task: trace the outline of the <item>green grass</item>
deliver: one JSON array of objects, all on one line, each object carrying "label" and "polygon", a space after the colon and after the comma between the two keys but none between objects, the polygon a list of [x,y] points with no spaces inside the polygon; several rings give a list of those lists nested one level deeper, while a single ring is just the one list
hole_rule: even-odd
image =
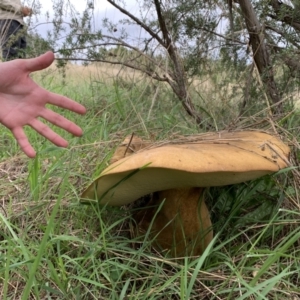
[{"label": "green grass", "polygon": [[[171,259],[152,249],[147,238],[132,238],[130,232],[130,213],[128,207],[119,208],[79,204],[79,197],[84,188],[105,168],[114,149],[126,135],[133,132],[145,138],[168,139],[177,134],[192,134],[200,131],[164,86],[160,86],[157,98],[153,100],[154,92],[146,83],[135,84],[121,78],[108,85],[101,78],[87,77],[74,84],[67,76],[66,85],[62,84],[58,75],[50,73],[43,77],[36,77],[39,82],[52,91],[64,94],[84,104],[89,110],[84,117],[65,111],[64,115],[74,121],[84,129],[83,137],[75,138],[58,129],[54,129],[70,141],[69,149],[58,149],[30,129],[26,130],[30,140],[38,151],[38,156],[32,160],[27,159],[21,152],[9,131],[1,126],[0,177],[0,299],[181,299],[300,299],[300,226],[299,168],[291,168],[252,182],[221,188],[212,188],[206,191],[206,199],[214,225],[215,239],[202,256]],[[295,165],[299,164],[299,113],[293,112],[274,124],[264,124],[264,129],[274,126],[292,147],[291,162]],[[238,127],[246,127],[261,120],[258,114],[255,120],[244,119]],[[224,122],[220,116],[213,120],[221,130]],[[230,119],[227,112],[226,119]]]}]

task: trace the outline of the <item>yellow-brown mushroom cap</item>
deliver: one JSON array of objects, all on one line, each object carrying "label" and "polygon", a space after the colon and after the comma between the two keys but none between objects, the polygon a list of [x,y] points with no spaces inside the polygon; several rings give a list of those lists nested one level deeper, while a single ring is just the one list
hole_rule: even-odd
[{"label": "yellow-brown mushroom cap", "polygon": [[103,171],[99,178],[94,181],[82,194],[82,199],[98,199],[101,204],[116,205],[123,205],[134,201],[143,196],[152,192],[175,188],[200,187],[222,186],[252,180],[264,175],[272,173],[288,166],[289,148],[279,139],[266,133],[257,131],[242,131],[240,132],[224,132],[190,136],[179,140],[166,143],[162,143],[143,149],[132,155],[115,162]]}]

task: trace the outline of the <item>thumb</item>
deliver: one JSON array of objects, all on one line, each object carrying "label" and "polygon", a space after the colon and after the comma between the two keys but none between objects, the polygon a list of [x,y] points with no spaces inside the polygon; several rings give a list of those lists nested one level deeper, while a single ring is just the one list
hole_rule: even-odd
[{"label": "thumb", "polygon": [[26,67],[27,71],[32,72],[41,70],[46,68],[50,66],[54,60],[54,56],[53,52],[49,51],[40,56],[35,58],[26,59]]}]

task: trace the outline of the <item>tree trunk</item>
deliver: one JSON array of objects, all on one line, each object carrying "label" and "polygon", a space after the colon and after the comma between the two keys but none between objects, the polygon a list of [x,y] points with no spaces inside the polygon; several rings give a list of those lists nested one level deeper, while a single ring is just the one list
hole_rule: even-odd
[{"label": "tree trunk", "polygon": [[280,102],[281,99],[274,78],[273,69],[267,49],[264,37],[264,31],[255,13],[253,6],[249,0],[238,0],[239,4],[243,14],[248,32],[250,37],[250,45],[251,45],[255,63],[257,67],[262,80],[265,86],[267,94],[272,103],[275,105],[273,111],[275,113],[280,113],[282,110],[282,105]]}]

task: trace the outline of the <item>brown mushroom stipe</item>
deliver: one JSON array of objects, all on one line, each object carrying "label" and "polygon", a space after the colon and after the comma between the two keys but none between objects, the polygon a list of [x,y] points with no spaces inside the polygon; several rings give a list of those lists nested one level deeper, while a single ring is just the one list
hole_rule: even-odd
[{"label": "brown mushroom stipe", "polygon": [[[213,238],[212,226],[208,210],[203,198],[203,189],[199,188],[189,188],[185,189],[173,189],[162,191],[155,193],[152,200],[148,203],[146,208],[142,208],[136,213],[132,215],[135,220],[137,225],[135,233],[137,236],[143,234],[150,228],[152,229],[149,236],[153,242],[153,246],[163,252],[168,252],[173,257],[181,257],[187,255],[201,255]],[[162,205],[159,211],[157,211],[161,204]]]},{"label": "brown mushroom stipe", "polygon": [[[157,235],[155,242],[163,250],[168,249],[174,257],[188,253],[192,255],[200,255],[208,244],[212,237],[211,225],[209,215],[203,199],[201,199],[201,190],[196,188],[225,185],[239,183],[250,180],[278,171],[288,165],[289,147],[275,137],[263,132],[255,131],[241,131],[239,132],[229,132],[209,133],[190,136],[168,142],[152,143],[144,142],[136,136],[134,139],[126,138],[124,142],[117,150],[112,159],[114,163],[104,170],[98,179],[86,189],[82,195],[82,202],[90,201],[95,199],[102,204],[113,205],[123,205],[134,201],[147,194],[160,191],[152,203],[157,205],[167,198],[152,224],[153,236]],[[135,215],[140,230],[145,231],[149,225],[149,221],[155,214],[154,209],[148,209],[141,218],[142,212]],[[203,204],[196,210],[195,205]],[[199,232],[198,238],[192,239]]]}]

